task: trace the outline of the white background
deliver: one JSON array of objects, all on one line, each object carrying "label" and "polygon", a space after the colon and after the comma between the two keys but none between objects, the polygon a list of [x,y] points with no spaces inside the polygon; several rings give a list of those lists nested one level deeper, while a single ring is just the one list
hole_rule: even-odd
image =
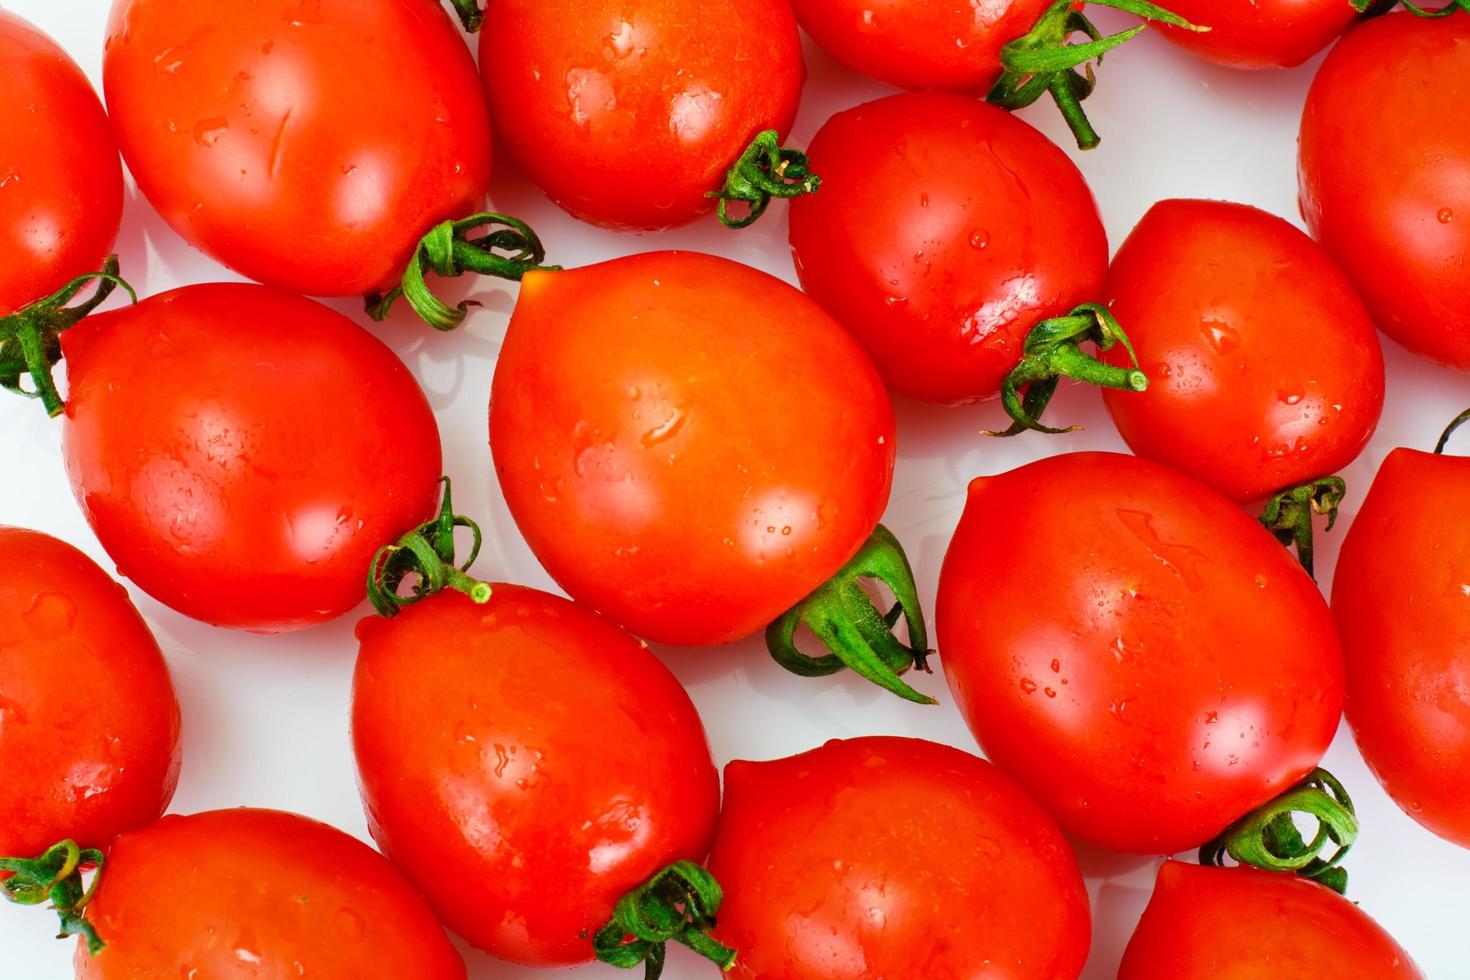
[{"label": "white background", "polygon": [[[185,620],[134,589],[134,598],[159,638],[174,672],[185,716],[185,769],[172,809],[180,813],[244,804],[296,810],[365,837],[346,728],[356,614],[305,634],[256,638]],[[1207,66],[1148,33],[1109,58],[1088,109],[1105,140],[1093,153],[1076,153],[1052,107],[1039,104],[1023,114],[1074,154],[1097,195],[1114,248],[1155,199],[1179,196],[1221,198],[1257,205],[1296,221],[1295,146],[1300,109],[1316,62],[1296,71],[1248,75]],[[851,676],[808,682],[783,673],[754,641],[728,649],[658,652],[689,688],[704,716],[716,760],[773,758],[814,747],[828,738],[881,733],[924,737],[975,749],[939,675],[915,681],[946,703],[927,709],[904,703]],[[1084,448],[1122,449],[1094,391],[1064,386],[1049,419],[1087,422],[1087,430],[1065,437],[988,441],[976,433],[1005,423],[995,404],[957,410],[899,403],[899,462],[887,524],[907,544],[929,609],[947,540],[961,512],[968,479],[1005,470],[1046,454]],[[1351,787],[1365,828],[1351,860],[1351,894],[1407,947],[1431,978],[1470,976],[1470,854],[1422,831],[1391,804],[1361,763],[1344,728],[1325,763]],[[477,568],[480,576],[549,587],[550,583],[517,534],[493,480],[486,439],[486,413],[493,363],[515,293],[512,286],[475,286],[486,307],[455,335],[441,336],[401,318],[374,328],[416,372],[438,414],[459,511],[482,518],[489,542]],[[576,265],[643,250],[678,247],[717,252],[795,281],[785,235],[785,205],[775,204],[765,222],[736,235],[707,220],[692,229],[641,237],[590,229],[558,212],[501,157],[493,190],[495,207],[527,218],[551,246],[553,262]],[[72,499],[61,464],[58,429],[33,402],[0,399],[0,438],[7,474],[0,482],[0,522],[41,529],[79,546],[111,570]],[[1422,362],[1386,341],[1389,375],[1387,413],[1372,446],[1349,471],[1348,519],[1385,454],[1399,444],[1429,448],[1445,422],[1470,403],[1468,379]],[[1087,980],[1110,978],[1151,887],[1156,861],[1081,849],[1080,856],[1094,904],[1095,940]],[[124,272],[144,296],[181,284],[238,278],[185,246],[131,190],[119,245]],[[8,0],[6,6],[53,34],[98,84],[108,0]],[[70,977],[70,945],[49,940],[49,912],[0,908],[0,952],[10,976],[39,980]],[[839,67],[808,43],[810,77],[793,141],[802,146],[830,114],[888,91]],[[466,953],[476,980],[544,976]],[[670,959],[669,980],[707,976],[707,969],[680,950]],[[1322,585],[1329,588],[1340,532],[1321,546]],[[332,304],[365,322],[357,303]],[[1125,23],[1103,11],[1096,18],[1106,28]],[[578,974],[612,976],[611,968],[591,966]]]}]

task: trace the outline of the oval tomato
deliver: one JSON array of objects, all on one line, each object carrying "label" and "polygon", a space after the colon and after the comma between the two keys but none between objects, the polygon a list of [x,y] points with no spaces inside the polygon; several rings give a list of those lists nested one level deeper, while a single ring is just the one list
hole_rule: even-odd
[{"label": "oval tomato", "polygon": [[715,936],[740,950],[731,977],[780,977],[784,980],[856,980],[875,977],[974,977],[993,975],[1020,980],[1065,980],[1078,976],[1087,957],[1091,933],[1087,895],[1071,849],[1053,822],[1022,790],[989,763],[956,749],[916,739],[873,737],[829,742],[821,748],[769,763],[732,762],[726,769],[726,800],[709,866],[726,891]]},{"label": "oval tomato", "polygon": [[1167,0],[1168,8],[1193,23],[1209,27],[1209,32],[1195,32],[1168,25],[1161,28],[1168,39],[1195,54],[1217,64],[1240,69],[1266,69],[1298,66],[1331,44],[1359,15],[1349,0]]},{"label": "oval tomato", "polygon": [[384,976],[431,980],[464,980],[465,964],[422,899],[391,865],[366,845],[331,827],[288,813],[243,808],[164,818],[148,828],[123,835],[113,845],[85,917],[107,945],[94,956],[79,947],[75,960],[77,980],[132,980],[140,978],[263,976],[347,980]]},{"label": "oval tomato", "polygon": [[1082,452],[1045,459],[998,476],[977,478],[942,569],[936,612],[946,677],[986,756],[1017,779],[1074,835],[1117,851],[1167,854],[1203,844],[1236,819],[1290,788],[1314,768],[1330,744],[1342,711],[1343,659],[1329,611],[1313,583],[1281,545],[1230,501],[1168,468],[1129,456]]},{"label": "oval tomato", "polygon": [[[1463,777],[1470,760],[1470,598],[1470,523],[1461,518],[1465,495],[1470,489],[1470,459],[1431,454],[1400,448],[1387,456],[1344,542],[1335,575],[1332,602],[1348,661],[1347,716],[1366,761],[1400,808],[1433,832],[1470,848],[1470,794]],[[1384,560],[1387,555],[1433,556],[1425,565]]]},{"label": "oval tomato", "polygon": [[387,855],[415,881],[450,927],[480,948],[516,962],[541,965],[573,964],[593,958],[592,936],[610,920],[617,900],[673,861],[703,859],[719,808],[719,785],[700,720],[679,682],[642,646],[606,620],[564,599],[516,586],[497,586],[484,606],[456,593],[437,594],[389,619],[368,619],[359,626],[360,653],[353,686],[352,731],[371,831]]},{"label": "oval tomato", "polygon": [[837,114],[818,132],[809,149],[813,169],[824,176],[821,192],[792,202],[789,237],[802,287],[860,340],[893,390],[916,399],[955,404],[993,397],[1022,358],[1025,339],[1036,324],[1100,297],[1107,269],[1108,243],[1092,194],[1074,164],[1038,131],[1002,110],[955,94],[908,94],[889,97]]},{"label": "oval tomato", "polygon": [[178,780],[180,759],[180,711],[167,667],[154,638],[121,587],[79,550],[39,532],[0,526],[0,680],[0,831],[0,855],[29,857],[68,837],[84,847],[103,847],[119,833],[153,822],[167,806]]},{"label": "oval tomato", "polygon": [[654,229],[685,223],[710,209],[727,173],[759,133],[770,130],[784,138],[794,119],[805,73],[796,23],[785,0],[497,0],[487,5],[480,41],[481,64],[496,129],[525,173],[559,205],[581,219],[612,227]]},{"label": "oval tomato", "polygon": [[6,257],[0,268],[0,317],[53,293],[74,278],[98,270],[112,248],[122,218],[123,180],[117,148],[103,108],[82,71],[50,38],[14,14],[0,10],[0,124],[6,135],[0,146],[0,253]]},{"label": "oval tomato", "polygon": [[[1153,206],[1114,257],[1106,293],[1153,385],[1144,393],[1104,391],[1105,402],[1124,439],[1136,454],[1167,463],[1242,504],[1335,472],[1353,462],[1375,430],[1384,404],[1383,354],[1371,318],[1345,275],[1312,240],[1279,218],[1247,206],[1214,201],[1170,200]],[[1129,362],[1115,348],[1108,358],[1123,367]]]},{"label": "oval tomato", "polygon": [[192,244],[251,279],[312,295],[351,295],[394,285],[424,235],[437,223],[477,210],[488,190],[492,152],[488,117],[472,57],[440,4],[414,0],[259,0],[222,10],[190,0],[116,0],[107,29],[104,88],[124,157],[143,192],[174,229]]},{"label": "oval tomato", "polygon": [[1117,980],[1305,980],[1329,976],[1353,977],[1357,980],[1422,980],[1423,976],[1410,957],[1384,930],[1355,904],[1320,885],[1291,876],[1244,867],[1211,868],[1167,860],[1159,870],[1153,896],[1126,949]]},{"label": "oval tomato", "polygon": [[430,407],[410,373],[385,345],[342,315],[297,296],[251,284],[187,286],[118,310],[90,317],[60,336],[70,384],[62,444],[74,491],[99,539],[124,575],[167,606],[212,624],[267,632],[307,627],[333,618],[360,604],[372,554],[433,513],[441,468],[439,436]]},{"label": "oval tomato", "polygon": [[1402,11],[1371,20],[1349,32],[1324,62],[1308,94],[1300,138],[1301,209],[1312,232],[1350,275],[1384,333],[1413,351],[1454,367],[1470,370],[1470,15],[1427,19]]}]

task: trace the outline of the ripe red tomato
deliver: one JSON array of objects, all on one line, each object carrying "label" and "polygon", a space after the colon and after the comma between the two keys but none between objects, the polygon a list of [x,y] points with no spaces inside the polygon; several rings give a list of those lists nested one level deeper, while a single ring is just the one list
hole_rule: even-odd
[{"label": "ripe red tomato", "polygon": [[395,284],[424,233],[439,222],[477,210],[488,189],[492,153],[488,116],[471,56],[441,5],[421,0],[262,0],[221,9],[189,0],[116,0],[108,27],[103,84],[123,154],[142,191],[176,231],[207,254],[255,280],[312,295],[349,295],[374,291]]},{"label": "ripe red tomato", "polygon": [[[1470,760],[1470,598],[1470,524],[1462,516],[1463,501],[1470,488],[1470,459],[1430,454],[1403,448],[1393,451],[1384,462],[1344,542],[1335,575],[1332,600],[1348,662],[1347,716],[1366,761],[1395,801],[1416,820],[1440,836],[1470,848],[1470,794],[1463,777]],[[1432,555],[1432,562],[1422,566],[1384,561],[1386,555]]]},{"label": "ripe red tomato", "polygon": [[53,293],[75,277],[98,270],[112,247],[121,221],[123,198],[122,172],[117,150],[103,107],[80,69],[51,39],[18,16],[0,10],[0,125],[6,135],[0,145],[0,255],[0,317]]},{"label": "ripe red tomato", "polygon": [[1015,980],[1067,980],[1078,976],[1088,955],[1091,930],[1087,895],[1072,851],[1052,820],[1015,784],[989,763],[953,748],[916,739],[873,737],[829,742],[821,748],[775,762],[733,762],[726,768],[726,800],[709,866],[726,891],[715,936],[740,950],[731,977],[794,980],[858,980],[862,978],[1003,976]]},{"label": "ripe red tomato", "polygon": [[79,947],[75,960],[77,980],[133,980],[144,977],[308,977],[317,980],[359,980],[367,976],[464,980],[465,965],[422,899],[390,864],[364,844],[324,824],[283,812],[243,808],[164,818],[148,828],[123,835],[112,846],[86,917],[107,946],[94,956]]},{"label": "ripe red tomato", "polygon": [[671,674],[639,643],[597,615],[561,598],[504,584],[482,606],[453,591],[436,595],[389,619],[368,619],[358,627],[361,650],[353,686],[352,731],[370,826],[383,851],[410,877],[453,930],[496,956],[527,964],[564,966],[593,958],[592,935],[608,922],[619,898],[677,859],[700,861],[707,851],[719,807],[719,784],[700,721],[689,698]]},{"label": "ripe red tomato", "polygon": [[583,220],[611,227],[653,229],[685,223],[708,211],[729,170],[759,133],[772,129],[783,138],[794,120],[805,72],[795,18],[785,0],[495,0],[487,5],[480,40],[480,59],[496,129],[525,173],[557,204]]},{"label": "ripe red tomato", "polygon": [[433,513],[441,468],[439,436],[430,407],[409,372],[387,347],[344,316],[297,296],[250,284],[187,286],[118,310],[90,317],[60,336],[70,384],[62,444],[74,491],[101,543],[125,574],[156,599],[185,614],[217,625],[267,632],[307,627],[333,618],[360,604],[372,554]]},{"label": "ripe red tomato", "polygon": [[168,805],[179,777],[180,710],[166,665],[155,640],[123,590],[86,556],[69,545],[38,532],[0,526],[0,680],[0,831],[0,855],[31,857],[63,839],[74,839],[84,847],[102,847],[119,833],[153,822]]},{"label": "ripe red tomato", "polygon": [[1307,97],[1300,142],[1301,209],[1312,232],[1350,275],[1384,333],[1410,349],[1453,367],[1470,370],[1470,15],[1425,19],[1403,11],[1371,20],[1350,31],[1324,62]]},{"label": "ripe red tomato", "polygon": [[1165,37],[1194,54],[1221,65],[1242,69],[1266,69],[1298,66],[1331,44],[1359,15],[1349,0],[1167,0],[1166,6],[1175,13],[1196,24],[1210,27],[1209,32],[1193,32],[1165,24],[1161,27]]},{"label": "ripe red tomato", "polygon": [[1234,504],[1174,470],[1133,457],[1098,452],[1051,457],[971,484],[969,500],[942,568],[936,612],[945,672],[957,700],[986,755],[1022,783],[1072,834],[1108,848],[1133,853],[1174,853],[1206,842],[1237,818],[1298,783],[1321,759],[1339,723],[1344,685],[1342,655],[1329,611],[1312,581],[1276,541]]},{"label": "ripe red tomato", "polygon": [[528,273],[496,367],[490,417],[492,450],[509,509],[536,555],[567,592],[642,637],[685,646],[738,640],[763,628],[835,574],[871,536],[888,500],[894,459],[895,428],[891,405],[869,361],[844,331],[815,304],[779,280],[729,261],[697,253],[665,252],[637,255],[576,270]]},{"label": "ripe red tomato", "polygon": [[1292,876],[1244,867],[1210,868],[1170,860],[1160,867],[1153,896],[1124,954],[1117,980],[1310,980],[1330,976],[1352,977],[1356,980],[1422,980],[1423,975],[1393,938],[1358,906],[1320,885]]},{"label": "ripe red tomato", "polygon": [[802,287],[860,340],[893,390],[916,399],[955,404],[993,397],[1022,358],[1026,335],[1040,322],[1100,297],[1107,269],[1108,244],[1095,202],[1077,167],[1037,130],[1000,109],[955,94],[906,94],[881,99],[833,116],[809,147],[812,167],[824,177],[821,192],[792,202],[789,237]]},{"label": "ripe red tomato", "polygon": [[[1154,205],[1115,255],[1105,293],[1153,384],[1145,393],[1104,391],[1105,402],[1124,439],[1136,454],[1169,464],[1242,504],[1338,471],[1357,457],[1377,427],[1384,399],[1384,368],[1381,348],[1371,318],[1344,273],[1312,240],[1283,220],[1255,208],[1215,201],[1171,200]],[[1116,348],[1107,357],[1123,367],[1129,363]]]}]

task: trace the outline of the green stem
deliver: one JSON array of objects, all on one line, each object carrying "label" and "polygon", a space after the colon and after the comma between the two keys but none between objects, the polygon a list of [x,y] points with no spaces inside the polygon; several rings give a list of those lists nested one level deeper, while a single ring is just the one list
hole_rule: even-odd
[{"label": "green stem", "polygon": [[451,0],[451,4],[465,31],[469,33],[476,33],[481,27],[483,23],[483,12],[479,5],[479,0]]},{"label": "green stem", "polygon": [[[709,195],[719,198],[717,217],[727,228],[738,229],[751,225],[763,215],[773,198],[792,198],[817,191],[821,184],[821,178],[810,172],[808,158],[800,151],[780,146],[778,132],[768,129],[758,135],[727,173],[724,188]],[[736,201],[748,204],[748,212],[743,218],[732,218],[729,213],[729,204]]]},{"label": "green stem", "polygon": [[[483,604],[491,598],[492,590],[489,584],[465,574],[476,559],[482,546],[482,532],[473,520],[453,513],[450,478],[442,477],[443,494],[440,511],[436,518],[407,533],[394,544],[381,548],[374,556],[368,574],[367,588],[370,601],[380,615],[391,618],[403,608],[451,588],[466,594],[476,603]],[[455,532],[458,527],[470,529],[473,543],[468,559],[461,565],[455,565]],[[402,585],[411,575],[415,578],[407,596],[402,593]]]},{"label": "green stem", "polygon": [[[1009,438],[1029,430],[1050,434],[1060,434],[1077,430],[1079,426],[1055,428],[1044,425],[1040,420],[1056,391],[1062,376],[1097,386],[1137,392],[1147,391],[1149,379],[1140,368],[1136,352],[1122,327],[1107,308],[1098,304],[1082,304],[1065,316],[1042,321],[1029,332],[1024,342],[1022,359],[1006,378],[1001,389],[1002,404],[1013,424],[1004,431],[983,431],[986,436]],[[1101,353],[1120,345],[1128,352],[1133,367],[1125,368],[1103,362],[1082,352],[1079,345],[1092,342]]]},{"label": "green stem", "polygon": [[1451,421],[1440,437],[1434,449],[1435,454],[1442,455],[1447,447],[1449,441],[1456,431],[1470,419],[1470,408]]},{"label": "green stem", "polygon": [[[0,871],[11,875],[0,882],[0,893],[10,902],[28,907],[48,903],[59,915],[60,929],[57,938],[79,935],[83,937],[90,955],[95,956],[107,946],[84,916],[84,912],[100,882],[104,856],[100,850],[80,848],[75,841],[66,840],[52,847],[36,858],[0,858]],[[84,884],[83,874],[88,867],[95,870],[90,884]]]},{"label": "green stem", "polygon": [[727,971],[734,965],[737,953],[710,936],[723,895],[720,885],[707,871],[690,861],[678,861],[655,874],[649,881],[625,895],[616,905],[611,919],[592,939],[598,961],[623,969],[645,965],[645,980],[657,980],[664,968],[667,942],[679,942]]},{"label": "green stem", "polygon": [[[827,676],[850,668],[869,681],[902,698],[919,704],[937,704],[936,700],[913,689],[899,676],[913,668],[932,673],[928,665],[927,630],[911,567],[901,546],[890,531],[880,525],[858,553],[834,576],[770,625],[765,633],[769,652],[782,667],[802,677]],[[888,615],[881,613],[861,585],[862,579],[881,581],[893,594],[897,604]],[[806,625],[829,652],[824,656],[810,657],[795,646],[795,633],[799,625]],[[892,632],[901,615],[909,629],[909,644],[902,643]]]},{"label": "green stem", "polygon": [[[458,221],[446,221],[434,227],[419,243],[398,286],[386,294],[366,296],[367,313],[376,321],[385,320],[398,297],[403,297],[422,320],[437,330],[446,331],[456,329],[476,302],[464,301],[451,308],[435,295],[425,281],[425,265],[439,277],[452,278],[467,272],[518,282],[527,272],[535,270],[559,270],[559,266],[545,265],[545,248],[536,233],[520,219],[493,213],[480,213]],[[490,229],[478,236],[470,236],[477,229]]]},{"label": "green stem", "polygon": [[1371,17],[1378,16],[1401,6],[1409,12],[1424,18],[1437,18],[1447,16],[1459,11],[1470,12],[1470,0],[1452,0],[1444,7],[1437,9],[1429,9],[1421,7],[1409,0],[1350,0],[1352,7],[1360,14]]},{"label": "green stem", "polygon": [[[118,256],[112,255],[106,261],[102,270],[77,277],[53,294],[0,319],[0,387],[28,397],[39,399],[50,416],[55,417],[66,407],[52,376],[52,370],[61,359],[60,334],[77,323],[107,299],[116,286],[121,286],[136,304],[137,296],[131,286],[118,276]],[[82,288],[94,280],[98,284],[92,296],[78,306],[68,306]],[[28,389],[22,385],[22,378],[30,376],[33,387]]]},{"label": "green stem", "polygon": [[1340,505],[1346,494],[1346,482],[1338,477],[1325,477],[1279,492],[1268,501],[1259,521],[1287,548],[1295,546],[1299,561],[1308,574],[1315,578],[1314,565],[1314,540],[1313,521],[1314,515],[1325,515],[1327,519],[1325,531],[1330,532],[1336,523]]},{"label": "green stem", "polygon": [[[1241,818],[1199,851],[1200,864],[1223,867],[1226,855],[1240,863],[1271,871],[1294,873],[1344,893],[1348,874],[1340,865],[1356,839],[1360,827],[1351,798],[1341,783],[1324,769],[1318,768],[1300,783],[1262,807]],[[1311,842],[1303,839],[1294,822],[1293,814],[1307,814],[1319,823]],[[1330,857],[1321,857],[1329,843],[1336,847]]]},{"label": "green stem", "polygon": [[[1052,95],[1081,149],[1093,149],[1101,141],[1080,105],[1096,88],[1094,64],[1100,65],[1105,54],[1136,36],[1147,27],[1146,23],[1106,37],[1074,4],[1074,0],[1054,0],[1028,33],[1007,43],[1001,50],[1002,73],[986,97],[989,102],[1012,111],[1032,104],[1045,94]],[[1164,8],[1143,0],[1090,0],[1094,4],[1124,11],[1146,19],[1200,32],[1210,28],[1197,26]],[[1079,33],[1088,40],[1075,43],[1070,39]]]}]

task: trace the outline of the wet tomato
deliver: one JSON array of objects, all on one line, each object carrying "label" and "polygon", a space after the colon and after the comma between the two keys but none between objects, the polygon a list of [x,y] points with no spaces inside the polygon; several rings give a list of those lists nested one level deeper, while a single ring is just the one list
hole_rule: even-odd
[{"label": "wet tomato", "polygon": [[1168,0],[1167,7],[1191,22],[1211,28],[1208,32],[1193,32],[1166,25],[1161,28],[1168,39],[1206,60],[1233,68],[1250,69],[1297,67],[1332,43],[1359,15],[1349,0]]},{"label": "wet tomato", "polygon": [[1229,500],[1159,464],[1120,454],[1082,453],[1053,457],[971,483],[969,500],[944,562],[936,611],[943,664],[954,695],[986,755],[1028,789],[1070,833],[1111,849],[1135,853],[1171,853],[1202,844],[1311,773],[1333,737],[1341,713],[1344,664],[1330,613],[1312,581],[1272,537]]},{"label": "wet tomato", "polygon": [[252,279],[310,295],[348,295],[379,290],[396,282],[421,238],[437,223],[478,210],[488,188],[492,158],[489,120],[473,60],[444,9],[424,0],[262,0],[221,10],[187,0],[116,0],[109,23],[103,74],[106,97],[124,156],[141,189],[170,225],[194,246]]},{"label": "wet tomato", "polygon": [[740,950],[731,977],[794,980],[857,980],[875,977],[959,977],[1002,976],[1016,980],[1067,980],[1078,976],[1089,952],[1090,928],[1088,900],[1075,858],[1055,824],[1017,785],[989,763],[953,748],[915,739],[871,737],[827,743],[824,747],[775,762],[733,762],[726,768],[726,799],[709,868],[726,892],[715,936]]}]

